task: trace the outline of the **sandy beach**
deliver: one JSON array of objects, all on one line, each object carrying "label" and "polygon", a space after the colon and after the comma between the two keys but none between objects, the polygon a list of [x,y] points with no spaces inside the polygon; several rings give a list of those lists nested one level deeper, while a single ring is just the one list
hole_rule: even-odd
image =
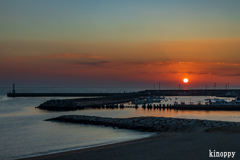
[{"label": "sandy beach", "polygon": [[[198,127],[188,131],[180,132],[163,132],[151,137],[142,139],[119,143],[85,149],[78,150],[41,156],[28,158],[23,160],[68,160],[79,160],[77,159],[86,160],[97,160],[101,159],[108,160],[120,160],[125,159],[138,160],[142,159],[153,160],[169,160],[176,159],[181,160],[192,159],[196,160],[211,159],[209,152],[209,150],[221,153],[222,152],[235,152],[234,159],[240,159],[240,144],[239,146],[240,139],[240,132],[239,128],[214,128]],[[213,159],[221,159],[216,157]],[[231,154],[230,159],[231,159],[233,155]]]}]

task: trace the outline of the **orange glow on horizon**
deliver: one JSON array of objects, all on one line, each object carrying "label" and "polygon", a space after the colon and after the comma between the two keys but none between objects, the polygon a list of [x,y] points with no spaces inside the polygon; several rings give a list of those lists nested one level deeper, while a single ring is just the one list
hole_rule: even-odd
[{"label": "orange glow on horizon", "polygon": [[[223,88],[229,83],[233,86],[239,86],[240,66],[239,55],[236,55],[239,51],[238,43],[240,39],[235,41],[231,40],[219,41],[215,40],[195,41],[169,42],[125,44],[96,44],[90,45],[93,50],[80,44],[76,48],[75,44],[70,45],[66,45],[66,48],[71,48],[72,50],[61,48],[63,45],[58,44],[61,51],[54,49],[57,44],[53,45],[53,48],[42,47],[36,47],[37,53],[29,55],[28,50],[33,50],[25,45],[26,50],[14,51],[6,49],[1,52],[12,53],[7,55],[2,56],[0,60],[0,74],[6,79],[6,83],[11,79],[20,79],[23,81],[29,81],[29,77],[36,77],[31,80],[36,81],[44,79],[46,81],[58,81],[62,78],[62,84],[73,82],[77,84],[83,84],[90,85],[95,84],[95,81],[100,81],[104,84],[113,83],[116,85],[128,85],[156,83],[156,80],[161,82],[161,86],[178,87],[179,82],[183,83],[189,88],[210,86],[214,83]],[[228,55],[224,54],[226,50],[232,52]],[[219,48],[219,46],[224,51],[220,53]],[[48,48],[45,50],[39,50],[39,48]],[[189,80],[186,83],[183,79],[185,78]],[[146,54],[147,50],[151,54]],[[210,51],[213,55],[209,56]],[[40,51],[45,54],[39,54]],[[227,57],[236,57],[230,59]]]}]

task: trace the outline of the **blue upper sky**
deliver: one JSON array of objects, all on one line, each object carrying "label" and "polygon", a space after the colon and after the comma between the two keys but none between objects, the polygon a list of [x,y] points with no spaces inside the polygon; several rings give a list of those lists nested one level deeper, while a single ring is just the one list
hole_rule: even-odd
[{"label": "blue upper sky", "polygon": [[54,40],[87,41],[148,41],[171,40],[194,39],[203,39],[240,38],[240,0],[234,0],[228,1],[226,0],[203,0],[199,1],[185,0],[131,0],[133,1],[123,0],[119,1],[113,0],[103,0],[99,1],[83,0],[73,0],[69,1],[63,0],[23,0],[19,1],[15,0],[0,0],[0,28],[1,40],[39,40],[50,41]]}]

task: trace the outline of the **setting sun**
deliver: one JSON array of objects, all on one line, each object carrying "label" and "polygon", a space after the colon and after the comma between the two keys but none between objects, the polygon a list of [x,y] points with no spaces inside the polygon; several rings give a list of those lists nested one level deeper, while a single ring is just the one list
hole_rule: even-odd
[{"label": "setting sun", "polygon": [[188,79],[186,78],[184,79],[183,80],[184,83],[188,83]]}]

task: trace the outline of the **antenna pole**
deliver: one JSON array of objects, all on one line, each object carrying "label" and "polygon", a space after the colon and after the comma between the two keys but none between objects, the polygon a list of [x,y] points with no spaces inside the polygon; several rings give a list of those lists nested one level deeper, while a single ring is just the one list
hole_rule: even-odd
[{"label": "antenna pole", "polygon": [[13,84],[13,88],[12,93],[15,93],[15,84]]}]

